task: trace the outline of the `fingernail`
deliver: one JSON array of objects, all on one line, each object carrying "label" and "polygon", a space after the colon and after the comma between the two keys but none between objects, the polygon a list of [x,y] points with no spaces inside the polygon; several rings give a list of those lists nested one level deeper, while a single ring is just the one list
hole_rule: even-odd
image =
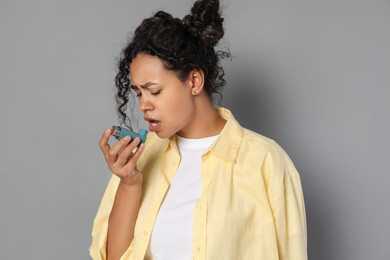
[{"label": "fingernail", "polygon": [[111,133],[111,128],[110,128],[106,130],[105,133],[106,134]]},{"label": "fingernail", "polygon": [[131,136],[126,136],[122,139],[126,142],[129,142],[131,138],[129,137]]}]

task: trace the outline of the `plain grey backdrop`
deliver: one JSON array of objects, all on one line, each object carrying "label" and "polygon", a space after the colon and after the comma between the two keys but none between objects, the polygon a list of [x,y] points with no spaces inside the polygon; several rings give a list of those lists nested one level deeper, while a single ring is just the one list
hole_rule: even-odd
[{"label": "plain grey backdrop", "polygon": [[[243,126],[276,140],[290,155],[301,175],[307,211],[309,258],[315,260],[390,260],[390,202],[390,165],[390,115],[390,2],[386,0],[294,0],[290,1],[242,0],[222,0],[226,34],[219,47],[230,48],[234,59],[222,62],[225,69],[227,84],[222,105],[231,109]],[[0,158],[1,162],[0,197],[0,259],[89,259],[88,250],[91,240],[92,222],[110,175],[98,146],[99,139],[104,130],[117,122],[113,92],[116,59],[130,34],[144,18],[151,16],[156,10],[163,9],[181,18],[190,10],[193,0],[104,1],[100,0],[62,1],[56,0],[0,0],[0,94],[1,132]]]}]

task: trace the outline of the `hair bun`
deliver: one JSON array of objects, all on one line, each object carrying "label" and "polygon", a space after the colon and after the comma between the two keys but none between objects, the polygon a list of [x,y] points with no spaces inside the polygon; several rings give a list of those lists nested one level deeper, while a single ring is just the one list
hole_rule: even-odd
[{"label": "hair bun", "polygon": [[183,25],[195,36],[201,38],[204,43],[210,46],[214,47],[224,35],[223,24],[223,19],[220,14],[219,4],[219,0],[197,0],[191,10],[191,14],[184,17],[182,21]]},{"label": "hair bun", "polygon": [[158,18],[162,20],[168,20],[172,19],[172,15],[163,11],[157,11],[159,12],[155,13],[154,17]]}]

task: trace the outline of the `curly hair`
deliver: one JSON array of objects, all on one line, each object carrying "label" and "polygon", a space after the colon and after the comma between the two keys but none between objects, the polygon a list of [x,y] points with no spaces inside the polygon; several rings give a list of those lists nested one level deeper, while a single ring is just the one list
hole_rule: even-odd
[{"label": "curly hair", "polygon": [[163,11],[159,11],[153,16],[144,20],[136,30],[128,45],[122,50],[118,64],[118,72],[115,78],[116,92],[117,111],[120,123],[125,125],[131,129],[131,121],[126,112],[131,92],[131,80],[129,74],[130,65],[133,59],[140,53],[156,56],[162,61],[164,68],[175,73],[180,80],[184,82],[186,81],[190,72],[195,69],[199,69],[203,71],[205,79],[204,88],[209,96],[213,101],[213,95],[216,94],[222,99],[221,89],[227,83],[224,79],[224,70],[219,64],[219,60],[230,56],[230,51],[215,51],[214,48],[218,42],[224,35],[223,22],[220,11],[219,0],[197,0],[191,10],[191,14],[187,15],[182,19],[174,18],[169,14]]}]

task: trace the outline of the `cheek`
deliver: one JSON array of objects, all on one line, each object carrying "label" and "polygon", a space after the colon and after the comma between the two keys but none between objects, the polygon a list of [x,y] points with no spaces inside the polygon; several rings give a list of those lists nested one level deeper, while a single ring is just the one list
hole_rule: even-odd
[{"label": "cheek", "polygon": [[165,115],[170,122],[175,124],[180,124],[184,121],[186,121],[186,118],[192,114],[194,109],[193,100],[192,101],[192,96],[187,93],[183,92],[181,93],[174,93],[176,94],[170,96],[163,104],[164,110]]},{"label": "cheek", "polygon": [[181,86],[176,86],[176,87],[171,89],[173,90],[168,94],[164,105],[167,109],[172,110],[176,113],[181,113],[189,109],[193,104],[192,96],[190,92],[187,90],[185,86],[179,85]]}]

